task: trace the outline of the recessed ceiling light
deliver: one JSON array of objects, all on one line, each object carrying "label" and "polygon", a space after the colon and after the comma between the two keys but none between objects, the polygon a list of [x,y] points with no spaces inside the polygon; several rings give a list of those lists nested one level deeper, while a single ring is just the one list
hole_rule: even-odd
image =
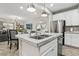
[{"label": "recessed ceiling light", "polygon": [[21,11],[23,8],[23,6],[20,6]]},{"label": "recessed ceiling light", "polygon": [[53,7],[53,4],[50,4],[51,7]]}]

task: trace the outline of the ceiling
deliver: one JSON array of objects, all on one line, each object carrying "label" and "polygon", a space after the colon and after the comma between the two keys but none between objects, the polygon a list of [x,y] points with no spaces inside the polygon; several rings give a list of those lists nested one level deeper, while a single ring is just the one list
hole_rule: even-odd
[{"label": "ceiling", "polygon": [[[53,5],[53,7],[50,6],[50,4],[52,4],[52,3],[48,3],[46,4],[45,5],[45,6],[53,12],[54,12],[64,9],[77,5],[79,4],[77,3],[53,3]],[[44,4],[40,4],[43,5],[44,6]]]},{"label": "ceiling", "polygon": [[[13,19],[17,19],[19,17],[26,19],[27,17],[27,19],[32,18],[30,19],[40,18],[42,16],[40,16],[42,12],[42,11],[39,7],[39,6],[43,6],[44,8],[44,4],[40,3],[35,5],[38,5],[38,8],[35,9],[37,9],[36,12],[31,13],[26,10],[28,5],[27,3],[0,3],[0,18],[3,17]],[[51,3],[45,3],[45,7],[49,9],[47,10],[51,10],[49,11],[54,12],[64,9],[77,5],[77,3],[53,3],[53,7],[50,6]],[[23,6],[24,7],[21,11],[20,7]]]}]

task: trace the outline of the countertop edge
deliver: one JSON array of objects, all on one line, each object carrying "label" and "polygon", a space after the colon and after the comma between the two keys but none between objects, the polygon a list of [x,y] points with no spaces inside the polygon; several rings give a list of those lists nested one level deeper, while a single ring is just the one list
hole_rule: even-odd
[{"label": "countertop edge", "polygon": [[56,36],[50,37],[49,40],[46,40],[39,43],[36,43],[26,40],[25,39],[16,35],[16,37],[20,39],[20,40],[24,39],[23,41],[35,47],[40,47],[54,40],[54,39],[59,37],[63,35],[61,34],[57,33],[59,34],[56,33]]}]

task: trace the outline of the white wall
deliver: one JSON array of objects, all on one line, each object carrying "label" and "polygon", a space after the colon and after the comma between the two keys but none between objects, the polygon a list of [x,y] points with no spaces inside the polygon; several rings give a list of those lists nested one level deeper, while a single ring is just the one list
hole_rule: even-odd
[{"label": "white wall", "polygon": [[41,21],[46,22],[47,26],[47,28],[48,30],[49,22],[48,23],[49,19],[48,17],[43,17],[45,18],[41,17],[38,17],[40,18],[32,18],[26,19],[26,21],[24,23],[24,27],[26,30],[26,24],[28,23],[32,23],[33,25],[33,30],[35,30],[36,24],[37,24]]},{"label": "white wall", "polygon": [[53,15],[53,20],[66,20],[66,25],[79,25],[79,14],[78,9],[74,9],[72,10],[60,13]]}]

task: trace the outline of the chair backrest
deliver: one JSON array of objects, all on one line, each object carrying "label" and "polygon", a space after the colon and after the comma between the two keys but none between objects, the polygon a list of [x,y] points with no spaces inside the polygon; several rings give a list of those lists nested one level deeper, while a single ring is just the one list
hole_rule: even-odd
[{"label": "chair backrest", "polygon": [[18,33],[17,32],[16,30],[9,30],[10,35],[10,39],[18,39],[14,36]]}]

